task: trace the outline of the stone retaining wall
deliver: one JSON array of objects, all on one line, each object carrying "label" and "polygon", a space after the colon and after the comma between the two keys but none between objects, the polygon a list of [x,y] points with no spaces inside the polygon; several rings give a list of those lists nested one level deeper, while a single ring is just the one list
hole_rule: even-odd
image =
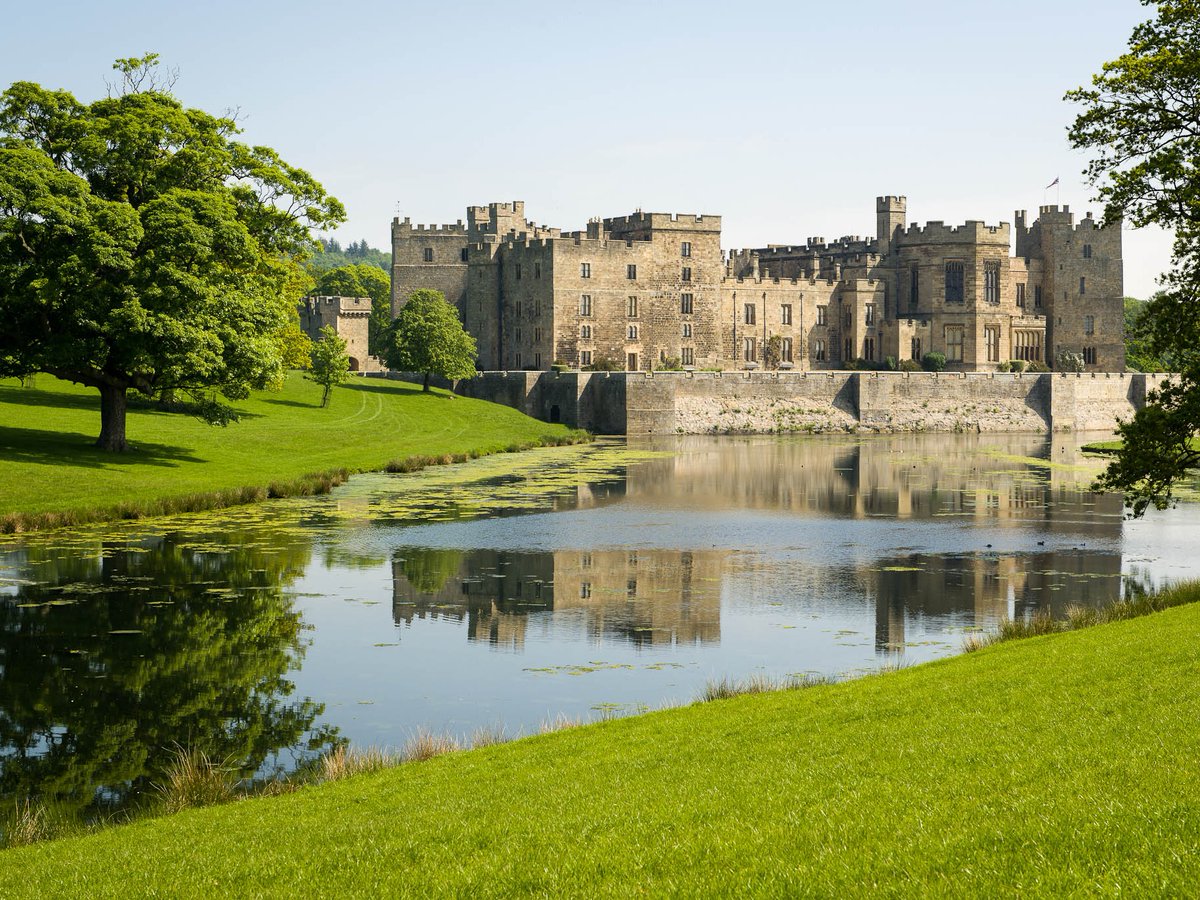
[{"label": "stone retaining wall", "polygon": [[506,404],[543,420],[561,422],[603,434],[723,433],[932,432],[1027,432],[1112,430],[1119,418],[1127,418],[1144,405],[1146,394],[1170,376],[1135,373],[1048,373],[750,372],[628,372],[487,372],[455,386],[460,394]]}]

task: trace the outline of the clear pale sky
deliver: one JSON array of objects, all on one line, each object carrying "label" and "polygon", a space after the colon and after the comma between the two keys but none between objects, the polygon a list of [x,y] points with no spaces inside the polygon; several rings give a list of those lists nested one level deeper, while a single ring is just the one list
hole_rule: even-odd
[{"label": "clear pale sky", "polygon": [[[906,194],[910,220],[1012,222],[1013,211],[1056,202],[1101,213],[1081,173],[1087,159],[1067,145],[1066,128],[1076,113],[1061,97],[1123,51],[1131,29],[1150,12],[1134,0],[1019,0],[987,5],[946,0],[716,3],[705,0],[561,2],[230,2],[184,3],[114,0],[108,3],[6,3],[0,15],[0,86],[27,79],[89,99],[103,95],[113,59],[155,51],[181,74],[174,90],[186,104],[215,112],[237,107],[247,141],[274,146],[288,161],[310,170],[348,208],[349,220],[336,237],[389,247],[389,222],[396,213],[422,223],[454,222],[468,205],[523,198],[530,219],[565,228],[582,228],[590,216],[619,216],[635,210],[721,214],[726,249],[873,233],[875,195]],[[1167,234],[1125,231],[1125,293],[1146,298],[1170,258]],[[1043,190],[1057,176],[1061,188]]]}]

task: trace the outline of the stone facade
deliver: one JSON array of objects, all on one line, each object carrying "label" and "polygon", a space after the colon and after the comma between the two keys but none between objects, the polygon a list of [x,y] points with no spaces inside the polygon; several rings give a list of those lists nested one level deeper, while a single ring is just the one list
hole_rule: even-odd
[{"label": "stone facade", "polygon": [[408,219],[393,221],[393,312],[419,287],[439,289],[454,303],[478,343],[482,370],[547,369],[556,361],[572,367],[640,371],[669,368],[836,370],[853,364],[920,359],[932,350],[946,354],[949,371],[994,371],[1012,358],[1052,365],[1061,351],[1082,355],[1086,371],[1124,371],[1121,236],[1119,227],[1100,229],[1089,213],[1077,226],[1069,209],[1046,205],[1031,225],[1018,210],[1015,231],[1007,224],[907,225],[905,197],[877,197],[875,237],[809,238],[806,243],[722,252],[720,216],[647,213],[590,221],[584,231],[566,232],[528,222],[521,201],[469,208],[467,225],[412,226]]},{"label": "stone facade", "polygon": [[351,372],[381,371],[382,367],[378,360],[370,356],[368,350],[369,323],[372,307],[371,298],[350,297],[311,296],[303,299],[298,306],[300,328],[313,342],[321,339],[320,329],[328,324],[346,342]]}]

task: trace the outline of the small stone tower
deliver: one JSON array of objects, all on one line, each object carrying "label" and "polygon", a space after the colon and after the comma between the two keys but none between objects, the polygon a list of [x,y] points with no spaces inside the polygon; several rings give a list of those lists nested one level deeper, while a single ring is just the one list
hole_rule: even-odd
[{"label": "small stone tower", "polygon": [[887,256],[890,252],[892,239],[897,228],[903,230],[906,225],[906,196],[879,196],[876,201],[877,217],[877,229],[878,253],[880,257]]}]

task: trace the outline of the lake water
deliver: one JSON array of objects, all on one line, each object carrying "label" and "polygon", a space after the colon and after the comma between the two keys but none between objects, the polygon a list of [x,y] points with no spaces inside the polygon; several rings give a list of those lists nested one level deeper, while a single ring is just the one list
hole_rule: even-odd
[{"label": "lake water", "polygon": [[0,795],[39,793],[80,809],[121,804],[152,781],[175,743],[206,748],[252,772],[287,768],[340,740],[398,748],[419,728],[463,736],[484,725],[529,732],[560,716],[586,719],[691,701],[714,679],[813,674],[841,676],[958,653],[968,632],[1045,609],[1061,615],[1070,604],[1100,605],[1133,591],[1200,574],[1200,503],[1125,521],[1119,498],[1086,490],[1103,464],[1079,454],[1079,436],[926,435],[922,436],[678,438],[637,446],[614,441],[491,458],[411,475],[360,475],[328,497],[281,500],[235,510],[6,541],[0,550]]}]

